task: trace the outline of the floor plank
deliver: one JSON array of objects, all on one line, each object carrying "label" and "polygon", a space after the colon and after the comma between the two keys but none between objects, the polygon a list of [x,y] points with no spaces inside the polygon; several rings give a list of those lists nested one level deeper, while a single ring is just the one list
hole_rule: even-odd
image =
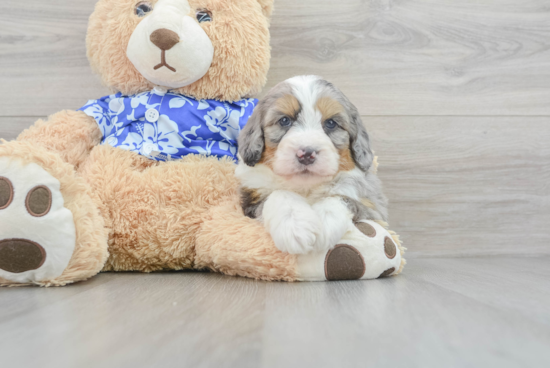
[{"label": "floor plank", "polygon": [[34,124],[38,120],[45,117],[36,117],[29,116],[25,117],[0,117],[0,139],[11,140],[16,139],[19,134],[24,130],[28,128]]},{"label": "floor plank", "polygon": [[[272,25],[273,58],[268,87],[291,76],[299,74],[320,74],[333,81],[357,104],[363,115],[550,115],[550,26],[550,8],[545,0],[492,0],[488,1],[422,0],[395,1],[391,0],[350,0],[343,2],[308,0],[299,1],[277,0]],[[87,19],[92,11],[96,0],[58,0],[45,2],[37,0],[3,0],[3,11],[0,16],[0,99],[3,103],[0,116],[44,116],[63,109],[78,109],[89,99],[101,97],[109,92],[91,72],[85,55],[85,36]]]},{"label": "floor plank", "polygon": [[[379,173],[390,201],[390,224],[402,237],[411,254],[426,256],[512,254],[525,255],[550,254],[550,185],[550,147],[547,143],[550,139],[550,117],[372,117],[364,116],[363,120],[371,134],[373,147],[379,157],[380,167]],[[9,139],[34,122],[37,118],[0,118],[0,137]]]},{"label": "floor plank", "polygon": [[371,117],[364,120],[371,134],[375,151],[379,155],[380,165],[379,173],[390,201],[390,223],[395,230],[401,234],[409,251],[432,255],[550,254],[550,185],[550,147],[547,142],[550,138],[550,118],[496,117]]},{"label": "floor plank", "polygon": [[83,106],[87,100],[108,94],[108,90],[101,86],[99,79],[92,73],[86,55],[85,39],[88,19],[95,6],[96,0],[53,0],[45,2],[34,0],[21,1],[15,0],[2,0],[3,10],[0,14],[0,79],[0,98],[1,102],[0,116],[46,116],[64,109],[77,109]]},{"label": "floor plank", "polygon": [[404,274],[393,278],[369,281],[320,283],[269,283],[205,273],[102,274],[89,281],[64,288],[50,289],[27,288],[3,289],[0,297],[0,366],[23,367],[39,365],[43,367],[182,367],[351,367],[375,366],[380,367],[540,367],[550,365],[550,312],[544,307],[550,303],[550,287],[542,275],[549,273],[550,257],[528,258],[494,258],[416,259],[410,262]]},{"label": "floor plank", "polygon": [[297,74],[319,74],[332,81],[344,91],[359,108],[362,115],[549,115],[550,79],[550,8],[546,0],[527,0],[519,2],[511,0],[466,1],[446,0],[411,0],[405,1],[383,0],[350,0],[343,2],[307,0],[278,3],[272,29],[273,61],[268,85]]}]

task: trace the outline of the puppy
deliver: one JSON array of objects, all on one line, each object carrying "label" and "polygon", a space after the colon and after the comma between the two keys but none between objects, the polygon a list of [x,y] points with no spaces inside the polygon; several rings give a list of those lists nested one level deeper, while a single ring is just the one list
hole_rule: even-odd
[{"label": "puppy", "polygon": [[242,207],[246,216],[261,220],[272,236],[275,244],[281,251],[296,254],[325,251],[335,246],[353,224],[363,220],[387,220],[387,200],[382,191],[381,184],[371,167],[373,163],[373,154],[370,146],[369,137],[356,108],[334,85],[316,76],[298,76],[278,84],[261,100],[239,138],[239,164],[235,172],[241,183],[241,193]]}]

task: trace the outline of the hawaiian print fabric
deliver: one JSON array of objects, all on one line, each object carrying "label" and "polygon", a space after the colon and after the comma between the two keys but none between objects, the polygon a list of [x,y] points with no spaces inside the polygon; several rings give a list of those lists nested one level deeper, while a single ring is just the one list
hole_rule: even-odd
[{"label": "hawaiian print fabric", "polygon": [[257,103],[257,99],[246,99],[232,103],[213,100],[197,100],[182,95],[160,91],[156,90],[131,96],[124,96],[120,93],[90,101],[80,110],[96,120],[103,134],[102,144],[106,144],[135,152],[157,161],[167,161],[179,159],[189,154],[198,154],[221,157],[229,156],[237,161],[237,139],[240,132],[250,118]]}]

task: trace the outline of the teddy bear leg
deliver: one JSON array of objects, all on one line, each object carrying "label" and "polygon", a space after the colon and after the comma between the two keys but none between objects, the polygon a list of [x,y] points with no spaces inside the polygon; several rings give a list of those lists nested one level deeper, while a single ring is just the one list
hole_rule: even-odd
[{"label": "teddy bear leg", "polygon": [[79,173],[91,187],[99,199],[99,208],[110,231],[109,242],[109,258],[104,266],[104,271],[133,271],[150,272],[164,270],[194,269],[196,238],[202,223],[203,216],[212,208],[224,202],[236,192],[237,182],[233,174],[235,166],[232,161],[209,157],[190,155],[176,161],[166,162],[158,162],[132,152],[105,145],[95,147],[87,161],[81,166]]},{"label": "teddy bear leg", "polygon": [[397,235],[387,230],[380,224],[374,221],[361,220],[354,223],[351,220],[347,231],[339,243],[327,252],[316,252],[297,256],[297,278],[301,281],[329,281],[363,279],[375,279],[400,274],[406,262],[402,257],[404,250]]},{"label": "teddy bear leg", "polygon": [[246,277],[270,281],[297,281],[298,274],[296,256],[282,252],[276,248],[270,235],[259,221],[244,216],[237,198],[217,206],[212,207],[204,218],[201,228],[197,237],[195,251],[195,269],[208,269],[228,275]]},{"label": "teddy bear leg", "polygon": [[90,194],[88,185],[76,173],[73,165],[64,162],[58,154],[46,150],[39,145],[24,141],[14,141],[0,145],[0,285],[7,286],[30,284],[45,286],[58,286],[88,278],[98,273],[107,259],[107,236],[102,218]]}]

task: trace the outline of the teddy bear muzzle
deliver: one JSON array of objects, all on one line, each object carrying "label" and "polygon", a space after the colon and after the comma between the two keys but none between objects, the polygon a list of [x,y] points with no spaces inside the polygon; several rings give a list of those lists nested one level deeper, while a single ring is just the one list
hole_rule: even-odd
[{"label": "teddy bear muzzle", "polygon": [[127,56],[140,74],[153,84],[164,87],[172,88],[180,88],[191,84],[203,77],[208,71],[212,63],[214,55],[214,48],[211,40],[204,30],[197,21],[195,13],[191,8],[187,0],[159,0],[152,11],[137,25],[130,38],[127,48]]},{"label": "teddy bear muzzle", "polygon": [[155,31],[151,34],[150,38],[151,42],[161,50],[161,63],[155,66],[154,69],[155,70],[165,67],[173,72],[177,72],[177,70],[171,66],[166,62],[166,51],[172,49],[175,45],[179,43],[180,38],[176,32],[163,28]]},{"label": "teddy bear muzzle", "polygon": [[171,49],[181,40],[176,32],[163,28],[155,31],[151,34],[150,38],[151,42],[157,46],[157,47],[163,51],[166,51]]}]

